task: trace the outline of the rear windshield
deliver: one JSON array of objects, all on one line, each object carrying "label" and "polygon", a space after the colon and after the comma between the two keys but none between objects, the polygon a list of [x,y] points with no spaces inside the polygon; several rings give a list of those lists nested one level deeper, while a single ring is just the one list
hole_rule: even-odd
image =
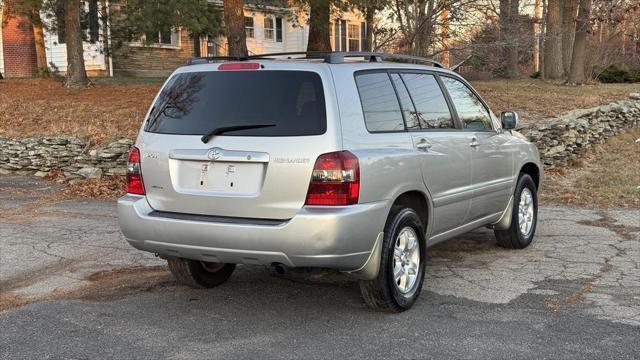
[{"label": "rear windshield", "polygon": [[202,135],[219,128],[238,126],[253,126],[266,125],[266,127],[223,132],[225,136],[231,135],[244,136],[299,136],[323,134],[326,130],[326,116],[324,95],[321,79],[317,73],[301,71],[258,71],[223,71],[186,73],[178,74],[171,78],[160,94],[150,113],[145,126],[145,131],[165,134]]}]

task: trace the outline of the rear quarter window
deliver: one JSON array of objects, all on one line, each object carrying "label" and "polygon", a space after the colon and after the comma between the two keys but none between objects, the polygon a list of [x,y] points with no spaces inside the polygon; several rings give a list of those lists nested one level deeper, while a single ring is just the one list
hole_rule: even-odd
[{"label": "rear quarter window", "polygon": [[362,106],[366,127],[369,132],[383,132],[404,131],[405,127],[401,110],[396,94],[388,74],[386,72],[358,73],[355,78]]},{"label": "rear quarter window", "polygon": [[322,81],[318,74],[306,71],[257,71],[221,71],[182,73],[173,76],[162,90],[153,106],[145,125],[145,131],[154,133],[188,135],[202,135],[216,128],[246,125],[273,125],[268,127],[225,132],[224,136],[296,136],[319,135],[326,132],[326,108]]}]

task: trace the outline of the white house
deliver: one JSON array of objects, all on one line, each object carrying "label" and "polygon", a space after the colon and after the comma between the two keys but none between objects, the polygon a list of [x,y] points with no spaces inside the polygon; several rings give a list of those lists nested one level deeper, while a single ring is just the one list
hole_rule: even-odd
[{"label": "white house", "polygon": [[[101,7],[96,0],[83,0],[84,7],[82,23],[85,37],[84,46],[85,65],[90,75],[98,75],[117,74],[139,76],[165,76],[197,53],[202,56],[227,55],[227,46],[225,37],[212,38],[200,37],[199,44],[195,44],[187,31],[179,29],[164,33],[148,34],[140,41],[126,43],[123,47],[114,48],[111,59],[104,55],[108,40],[108,27],[101,22],[98,12]],[[307,46],[308,28],[305,15],[277,0],[245,0],[245,26],[247,37],[247,46],[250,54],[305,51]],[[356,12],[345,12],[335,16],[330,26],[332,48],[337,51],[358,51],[362,50],[366,29],[362,16]],[[66,47],[63,33],[54,31],[45,31],[46,56],[51,70],[66,72]],[[0,34],[0,72],[4,73],[2,37]],[[119,2],[106,7],[113,12],[119,11]],[[222,7],[222,0],[208,0],[217,6]]]}]

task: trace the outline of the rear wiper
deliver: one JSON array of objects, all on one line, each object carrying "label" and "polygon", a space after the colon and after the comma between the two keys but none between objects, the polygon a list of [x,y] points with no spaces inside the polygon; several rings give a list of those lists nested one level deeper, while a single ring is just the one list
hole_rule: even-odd
[{"label": "rear wiper", "polygon": [[277,126],[274,124],[261,124],[259,125],[242,125],[223,127],[213,129],[201,137],[201,141],[206,144],[213,136],[222,134],[227,132],[234,131],[252,129],[254,129]]}]

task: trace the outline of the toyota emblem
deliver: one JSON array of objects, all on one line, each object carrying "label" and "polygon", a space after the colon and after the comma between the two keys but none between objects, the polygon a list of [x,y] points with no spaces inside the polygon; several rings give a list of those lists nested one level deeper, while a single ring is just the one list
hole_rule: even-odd
[{"label": "toyota emblem", "polygon": [[216,160],[220,158],[222,154],[220,150],[221,149],[215,148],[208,151],[207,156],[210,160]]}]

